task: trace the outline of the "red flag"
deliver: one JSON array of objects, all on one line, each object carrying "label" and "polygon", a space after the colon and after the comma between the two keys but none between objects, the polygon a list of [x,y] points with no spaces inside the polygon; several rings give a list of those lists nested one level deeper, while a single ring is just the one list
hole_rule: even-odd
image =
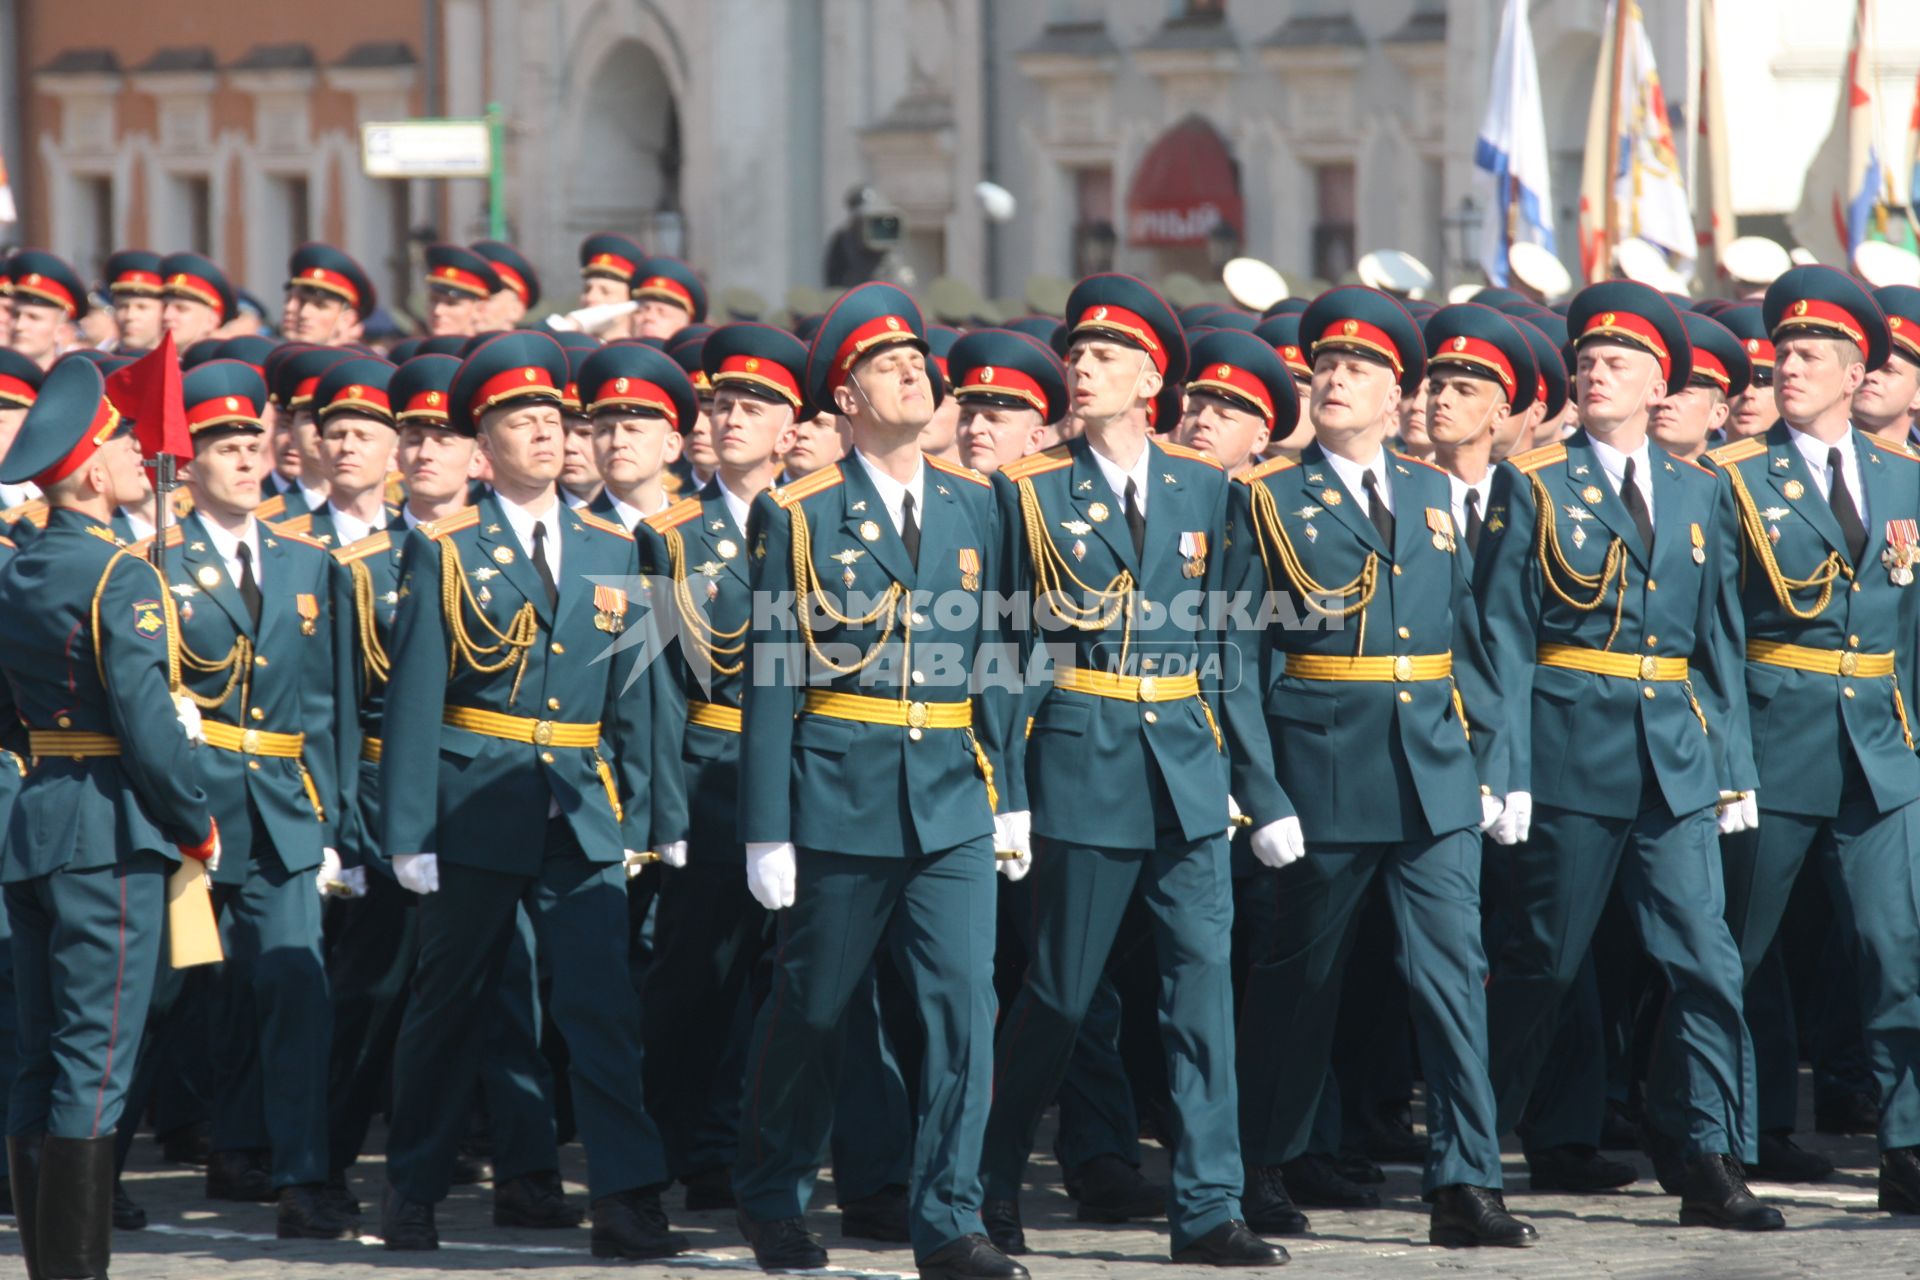
[{"label": "red flag", "polygon": [[171,331],[165,332],[160,347],[105,379],[108,398],[121,413],[132,421],[134,432],[146,460],[168,455],[191,462],[193,450],[184,407],[180,367]]}]

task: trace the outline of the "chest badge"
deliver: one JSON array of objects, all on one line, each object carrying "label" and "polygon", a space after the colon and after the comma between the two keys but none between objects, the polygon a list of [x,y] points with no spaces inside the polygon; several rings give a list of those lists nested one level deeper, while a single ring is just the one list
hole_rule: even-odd
[{"label": "chest badge", "polygon": [[595,627],[612,635],[623,631],[625,627],[625,617],[628,607],[628,598],[625,590],[597,584],[594,588]]},{"label": "chest badge", "polygon": [[851,548],[833,554],[832,559],[843,566],[842,580],[844,587],[851,588],[856,580],[855,563],[867,553],[863,549]]},{"label": "chest badge", "polygon": [[1309,504],[1292,513],[1296,518],[1306,521],[1321,513],[1323,508],[1317,505]]},{"label": "chest badge", "polygon": [[1600,502],[1603,496],[1602,492],[1597,486],[1587,485],[1582,490],[1580,495],[1583,501],[1590,505]]},{"label": "chest badge", "polygon": [[731,560],[737,556],[739,548],[731,539],[722,539],[715,545],[715,549],[723,560]]},{"label": "chest badge", "polygon": [[1069,551],[1076,561],[1083,561],[1087,552],[1087,547],[1083,540],[1076,539]]},{"label": "chest badge", "polygon": [[1091,531],[1091,525],[1085,521],[1075,520],[1060,521],[1062,528],[1075,537],[1081,537]]},{"label": "chest badge", "polygon": [[880,536],[880,528],[876,522],[870,519],[862,521],[858,528],[859,535],[866,541],[871,542],[878,540]]},{"label": "chest badge", "polygon": [[316,634],[316,621],[319,615],[319,608],[316,595],[308,593],[297,593],[295,599],[296,611],[301,621],[300,630],[303,635],[310,636]]},{"label": "chest badge", "polygon": [[1805,491],[1803,484],[1796,479],[1787,481],[1782,487],[1783,494],[1790,500],[1797,500],[1802,497]]},{"label": "chest badge", "polygon": [[1331,508],[1339,506],[1343,500],[1340,491],[1329,487],[1320,494],[1322,503],[1327,507]]},{"label": "chest badge", "polygon": [[957,560],[963,590],[972,591],[978,590],[981,584],[981,562],[977,548],[958,548]]},{"label": "chest badge", "polygon": [[1920,556],[1920,522],[1913,519],[1888,520],[1886,527],[1886,546],[1881,555],[1882,565],[1888,569],[1891,583],[1902,588],[1914,582],[1914,563]]},{"label": "chest badge", "polygon": [[1178,550],[1184,559],[1182,571],[1184,577],[1195,580],[1205,575],[1208,540],[1205,531],[1190,531],[1181,533]]},{"label": "chest badge", "polygon": [[1703,530],[1698,523],[1691,523],[1690,528],[1690,537],[1692,548],[1692,558],[1696,564],[1704,564],[1707,557]]},{"label": "chest badge", "polygon": [[201,567],[196,574],[196,579],[202,588],[211,590],[219,585],[221,581],[221,575],[218,569],[210,565]]},{"label": "chest badge", "polygon": [[1103,502],[1093,502],[1088,509],[1088,514],[1091,520],[1096,523],[1103,522],[1109,517],[1109,509]]},{"label": "chest badge", "polygon": [[1436,551],[1450,552],[1455,549],[1455,539],[1454,528],[1450,511],[1441,508],[1429,507],[1426,510],[1426,522],[1431,532],[1431,542]]},{"label": "chest badge", "polygon": [[508,565],[514,562],[515,554],[512,548],[504,546],[494,548],[492,555],[494,560],[501,565]]}]

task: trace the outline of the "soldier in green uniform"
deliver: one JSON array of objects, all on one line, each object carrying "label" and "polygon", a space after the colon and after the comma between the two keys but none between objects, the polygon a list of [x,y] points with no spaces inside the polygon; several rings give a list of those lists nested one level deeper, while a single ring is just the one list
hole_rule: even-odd
[{"label": "soldier in green uniform", "polygon": [[469,246],[490,264],[501,286],[490,299],[485,329],[502,331],[519,327],[524,318],[541,300],[540,278],[529,260],[513,245],[497,240],[480,240]]},{"label": "soldier in green uniform", "polygon": [[1768,287],[1763,310],[1775,357],[1773,386],[1782,418],[1764,435],[1734,442],[1710,453],[1737,510],[1738,552],[1746,569],[1739,591],[1745,646],[1745,697],[1733,747],[1744,809],[1759,822],[1725,841],[1726,912],[1748,976],[1753,974],[1779,925],[1794,881],[1807,857],[1817,858],[1835,906],[1857,946],[1857,1000],[1880,1106],[1878,1206],[1899,1215],[1920,1213],[1920,917],[1913,889],[1920,839],[1920,766],[1910,725],[1920,601],[1912,586],[1920,553],[1920,463],[1900,444],[1883,441],[1850,423],[1851,400],[1866,373],[1886,363],[1896,337],[1880,307],[1855,279],[1829,268],[1806,266],[1789,271]]},{"label": "soldier in green uniform", "polygon": [[326,345],[346,345],[360,341],[365,321],[378,305],[378,292],[362,266],[343,251],[323,243],[309,243],[298,248],[291,257],[281,320],[281,336],[285,341]]},{"label": "soldier in green uniform", "polygon": [[632,298],[640,305],[632,318],[632,336],[668,342],[689,325],[704,323],[708,303],[706,287],[689,265],[677,259],[661,255],[646,258],[637,271],[631,285]]},{"label": "soldier in green uniform", "polygon": [[922,1277],[1018,1277],[1027,1274],[986,1240],[979,1214],[979,1151],[990,1086],[995,843],[1010,847],[994,789],[1011,720],[1004,689],[970,697],[977,663],[996,634],[984,608],[998,532],[986,478],[921,454],[916,439],[937,404],[919,308],[896,287],[870,283],[843,296],[816,332],[794,404],[831,404],[853,424],[854,456],[756,499],[746,533],[756,597],[795,599],[790,613],[755,608],[746,631],[738,816],[749,888],[760,905],[782,913],[773,987],[755,1026],[735,1186],[742,1228],[764,1269],[819,1268],[827,1257],[803,1219],[811,1182],[833,1118],[842,1016],[881,944],[888,943],[919,1007],[926,1036],[908,1210],[913,1247]]},{"label": "soldier in green uniform", "polygon": [[14,253],[10,262],[13,321],[10,348],[34,361],[43,371],[49,369],[73,341],[73,326],[90,308],[89,294],[79,276],[64,260],[46,251],[29,249]]},{"label": "soldier in green uniform", "polygon": [[[255,518],[275,522],[324,508],[328,491],[326,461],[312,401],[321,375],[329,368],[347,358],[350,353],[338,348],[289,344],[276,351],[262,368],[276,412],[276,431],[286,434],[299,461],[299,470],[290,477],[271,472],[263,488],[263,499]],[[269,486],[278,492],[267,493]]]},{"label": "soldier in green uniform", "polygon": [[[648,256],[637,242],[620,233],[600,232],[585,237],[577,250],[582,284],[577,304],[583,308],[630,301],[633,282]],[[622,315],[597,330],[595,335],[608,342],[636,335],[632,323],[633,315]]]},{"label": "soldier in green uniform", "polygon": [[[446,1195],[487,1025],[472,1012],[485,1004],[510,949],[517,909],[525,906],[552,977],[552,1017],[568,1041],[574,1105],[587,1151],[594,1257],[643,1259],[684,1252],[687,1240],[670,1230],[658,1193],[668,1180],[657,1132],[643,1108],[639,999],[629,982],[624,864],[648,849],[653,790],[672,788],[675,778],[653,778],[649,682],[632,667],[648,650],[650,622],[626,586],[639,570],[632,537],[618,526],[560,504],[554,489],[561,463],[559,400],[569,370],[563,350],[542,334],[518,330],[485,340],[461,365],[450,392],[450,422],[474,429],[492,466],[493,488],[476,505],[414,529],[405,546],[383,722],[382,843],[401,885],[423,896],[415,909],[420,951],[395,1056],[393,1117],[380,1231],[390,1251],[438,1248],[433,1206]],[[614,661],[598,660],[632,630]]]},{"label": "soldier in green uniform", "polygon": [[1682,1194],[1681,1223],[1763,1231],[1784,1225],[1779,1212],[1750,1195],[1739,1162],[1754,1155],[1754,1059],[1741,1011],[1739,957],[1725,923],[1718,833],[1741,829],[1752,808],[1736,801],[1714,820],[1721,794],[1752,787],[1732,754],[1743,733],[1739,621],[1732,594],[1739,570],[1732,503],[1708,473],[1650,444],[1645,434],[1650,408],[1690,375],[1692,353],[1682,321],[1664,297],[1631,281],[1610,281],[1577,294],[1566,318],[1577,347],[1581,432],[1502,462],[1496,474],[1474,580],[1507,701],[1507,793],[1494,838],[1509,845],[1511,931],[1493,964],[1487,1000],[1492,1071],[1503,1129],[1519,1120],[1549,1047],[1554,1019],[1584,957],[1608,894],[1617,888],[1673,994],[1647,1083],[1650,1120],[1681,1149],[1655,1156],[1663,1183]]},{"label": "soldier in green uniform", "polygon": [[332,550],[359,542],[370,534],[389,528],[398,516],[398,505],[389,501],[389,482],[399,438],[387,389],[395,367],[379,357],[351,356],[330,366],[318,379],[309,408],[321,441],[329,477],[326,505],[277,522],[281,528],[310,538]]},{"label": "soldier in green uniform", "polygon": [[197,253],[177,252],[162,258],[163,327],[173,335],[177,350],[183,353],[196,342],[214,337],[217,330],[233,321],[238,313],[237,298],[233,286],[224,272],[208,258]]},{"label": "soldier in green uniform", "polygon": [[[36,362],[8,348],[0,348],[0,463],[4,462],[17,438],[26,415],[33,405],[44,375]],[[16,483],[0,482],[0,536],[10,536],[17,525],[35,511],[45,513],[46,504],[30,480]],[[21,539],[29,538],[38,531],[38,526],[29,521]]]},{"label": "soldier in green uniform", "polygon": [[108,258],[104,272],[118,336],[112,350],[117,354],[140,355],[158,346],[163,332],[161,256],[149,250],[118,250]]},{"label": "soldier in green uniform", "polygon": [[271,1148],[271,1186],[279,1193],[278,1233],[285,1238],[335,1238],[348,1224],[324,1205],[326,1074],[331,1019],[320,942],[320,886],[338,875],[336,839],[340,810],[333,726],[336,686],[330,592],[331,562],[318,542],[262,524],[254,516],[267,463],[260,415],[267,389],[257,371],[233,361],[212,361],[188,371],[181,384],[196,455],[188,476],[195,511],[166,532],[163,565],[181,617],[180,653],[185,691],[202,712],[207,743],[199,767],[223,827],[226,857],[213,875],[227,958],[218,990],[215,1037],[221,1082],[216,1088],[207,1192],[218,1198]]},{"label": "soldier in green uniform", "polygon": [[74,362],[54,370],[0,470],[0,482],[39,484],[53,508],[44,533],[0,568],[0,661],[34,761],[22,785],[0,853],[20,1021],[6,1141],[16,1222],[29,1276],[104,1276],[109,1265],[114,1146],[161,949],[168,875],[184,856],[204,862],[216,857],[220,839],[194,768],[182,760],[187,739],[173,728],[178,636],[165,585],[149,563],[119,548],[107,525],[113,510],[145,485],[139,452],[92,364]]},{"label": "soldier in green uniform", "polygon": [[441,243],[428,246],[425,255],[429,329],[433,336],[469,338],[485,331],[490,321],[490,300],[502,287],[487,258],[463,246]]}]

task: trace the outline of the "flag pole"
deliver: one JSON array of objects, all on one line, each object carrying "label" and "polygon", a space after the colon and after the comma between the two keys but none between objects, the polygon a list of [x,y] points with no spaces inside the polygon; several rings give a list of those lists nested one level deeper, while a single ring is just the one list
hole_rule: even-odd
[{"label": "flag pole", "polygon": [[1606,169],[1607,177],[1599,270],[1603,279],[1611,273],[1611,252],[1617,240],[1619,218],[1616,171],[1621,124],[1622,103],[1621,82],[1623,78],[1626,40],[1630,6],[1634,0],[1613,0],[1614,14],[1613,51],[1610,70],[1608,155]]}]

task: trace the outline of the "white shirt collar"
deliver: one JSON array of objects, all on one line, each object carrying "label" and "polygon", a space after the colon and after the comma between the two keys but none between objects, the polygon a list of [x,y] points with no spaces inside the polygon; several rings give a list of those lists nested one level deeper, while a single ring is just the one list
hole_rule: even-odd
[{"label": "white shirt collar", "polygon": [[309,511],[318,511],[324,508],[328,502],[327,490],[309,488],[303,481],[296,480],[295,484],[298,488],[306,504]]},{"label": "white shirt collar", "polygon": [[1089,453],[1114,495],[1124,503],[1126,486],[1130,479],[1134,484],[1139,511],[1144,518],[1149,492],[1148,482],[1152,449],[1151,441],[1143,441],[1139,457],[1130,469],[1124,471],[1089,442]]},{"label": "white shirt collar", "polygon": [[39,488],[30,482],[22,482],[15,484],[0,484],[0,510],[20,505],[40,496]]},{"label": "white shirt collar", "polygon": [[1627,462],[1631,460],[1634,467],[1635,488],[1639,491],[1646,506],[1650,522],[1656,519],[1651,468],[1651,453],[1649,441],[1643,438],[1638,448],[1631,453],[1627,453],[1589,433],[1588,440],[1616,496],[1621,495]]},{"label": "white shirt collar", "polygon": [[152,537],[155,531],[154,526],[138,513],[130,509],[122,507],[120,513],[126,521],[134,541],[139,541]]},{"label": "white shirt collar", "polygon": [[744,532],[747,527],[751,504],[751,500],[737,495],[726,485],[725,481],[716,475],[715,481],[720,491],[729,515],[734,521],[738,529]]},{"label": "white shirt collar", "polygon": [[878,469],[856,447],[853,451],[874,486],[890,517],[896,533],[900,532],[903,526],[904,497],[910,493],[914,500],[917,522],[923,525],[925,507],[923,498],[925,469],[924,459],[917,460],[914,473],[910,481],[904,484]]},{"label": "white shirt collar", "polygon": [[560,500],[551,504],[545,514],[537,518],[526,509],[506,499],[496,491],[494,495],[500,507],[523,550],[531,558],[535,525],[544,525],[546,529],[546,548],[549,568],[557,583],[560,577],[561,543],[560,515],[567,508]]},{"label": "white shirt collar", "polygon": [[1477,504],[1481,519],[1485,519],[1493,474],[1491,467],[1478,484],[1470,484],[1456,475],[1448,473],[1450,493],[1450,504],[1456,529],[1464,531],[1466,527],[1466,498],[1469,493],[1478,494]]},{"label": "white shirt collar", "polygon": [[330,500],[325,509],[335,530],[335,546],[346,547],[370,535],[378,527],[332,505]]},{"label": "white shirt collar", "polygon": [[592,498],[580,496],[562,485],[557,487],[559,496],[568,508],[581,509],[588,507]]},{"label": "white shirt collar", "polygon": [[1851,427],[1839,439],[1830,445],[1807,433],[1802,432],[1789,426],[1789,437],[1800,454],[1821,497],[1831,498],[1831,478],[1827,458],[1829,449],[1840,450],[1842,469],[1848,490],[1864,525],[1871,526],[1868,522],[1867,500],[1854,433]]},{"label": "white shirt collar", "polygon": [[250,516],[244,530],[236,536],[212,520],[203,520],[202,525],[214,550],[220,557],[228,571],[231,582],[237,586],[241,578],[241,569],[237,550],[243,543],[248,546],[253,565],[253,571],[256,584],[263,582],[262,564],[260,554],[259,522]]},{"label": "white shirt collar", "polygon": [[1355,500],[1362,504],[1362,515],[1366,513],[1365,505],[1368,501],[1364,478],[1369,472],[1375,476],[1379,493],[1389,512],[1394,510],[1394,497],[1387,465],[1387,450],[1382,446],[1369,463],[1362,465],[1329,450],[1323,450],[1328,463]]}]

